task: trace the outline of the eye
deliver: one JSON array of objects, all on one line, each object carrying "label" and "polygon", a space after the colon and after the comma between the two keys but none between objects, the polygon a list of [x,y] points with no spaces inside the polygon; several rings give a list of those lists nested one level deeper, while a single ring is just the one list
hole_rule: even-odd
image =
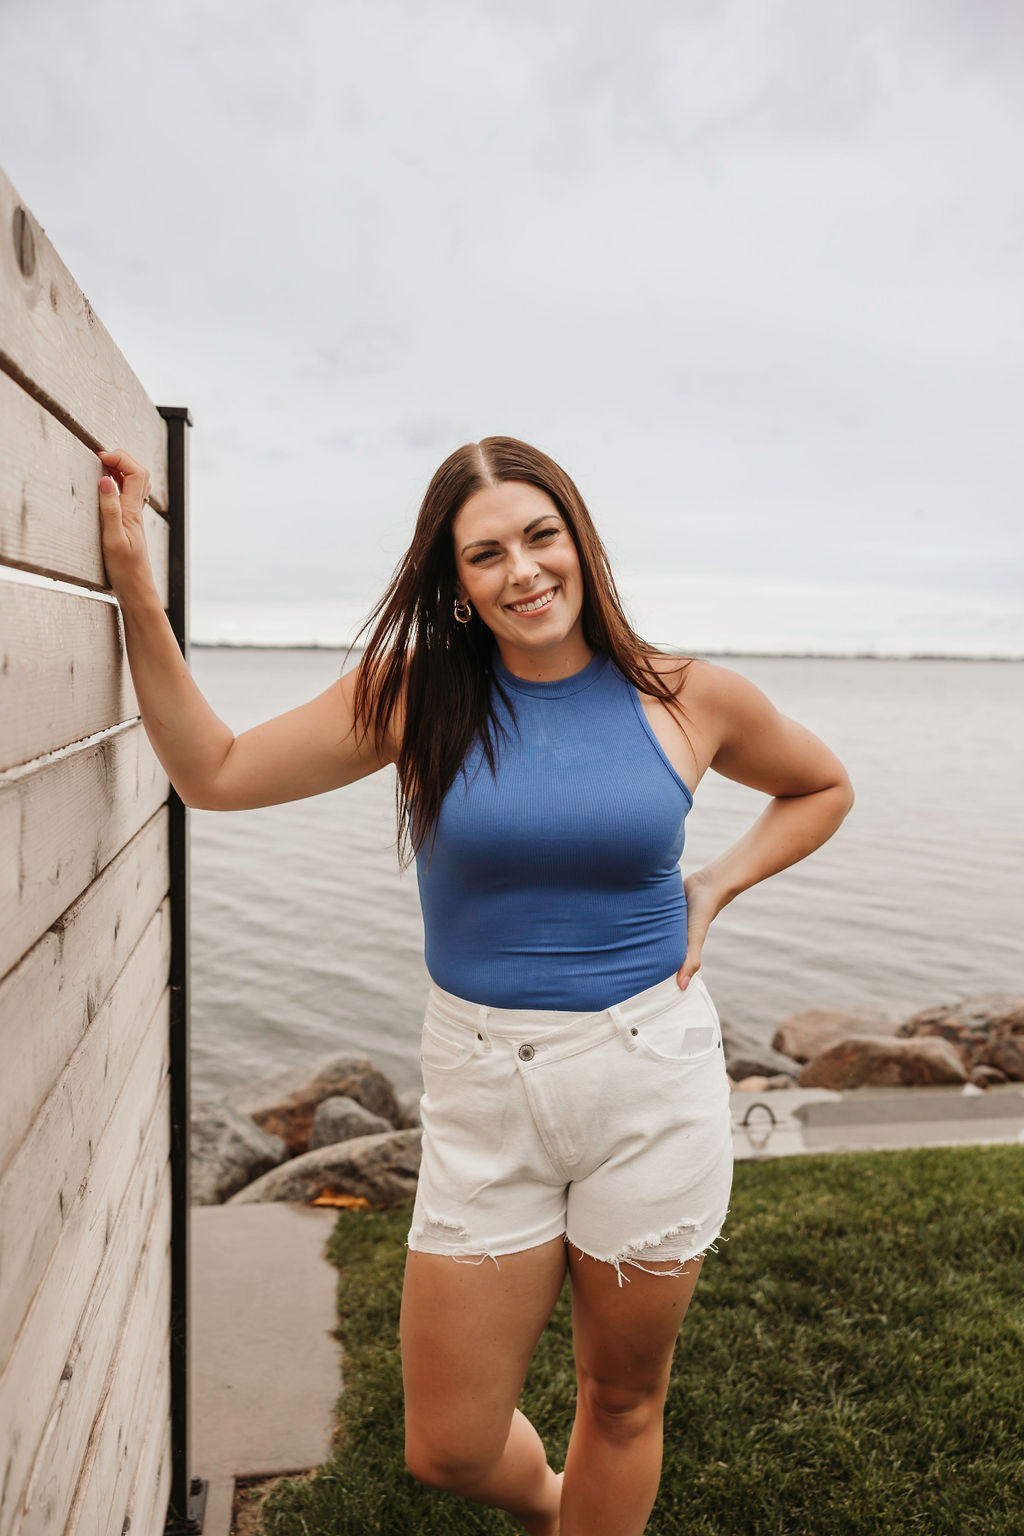
[{"label": "eye", "polygon": [[557,527],[549,527],[539,530],[534,537],[536,539],[554,538],[560,531]]},{"label": "eye", "polygon": [[478,565],[491,558],[495,552],[494,550],[485,550],[470,558],[470,564]]}]

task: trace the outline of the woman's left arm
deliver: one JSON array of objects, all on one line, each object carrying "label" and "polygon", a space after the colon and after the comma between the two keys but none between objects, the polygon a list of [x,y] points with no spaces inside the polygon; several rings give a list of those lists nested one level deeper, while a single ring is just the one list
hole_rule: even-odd
[{"label": "woman's left arm", "polygon": [[794,720],[781,714],[761,690],[741,675],[714,664],[701,662],[689,668],[683,703],[699,722],[709,753],[709,766],[719,773],[775,797],[742,838],[684,882],[687,900],[687,953],[676,979],[683,988],[700,965],[703,942],[713,918],[739,893],[809,855],[833,835],[855,802],[853,788],[842,762],[818,737]]}]

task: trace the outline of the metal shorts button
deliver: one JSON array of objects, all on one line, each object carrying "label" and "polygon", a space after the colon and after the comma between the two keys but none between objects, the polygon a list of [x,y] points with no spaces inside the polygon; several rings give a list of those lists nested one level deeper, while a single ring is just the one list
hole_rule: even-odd
[{"label": "metal shorts button", "polygon": [[524,1044],[519,1049],[518,1054],[520,1059],[524,1061],[529,1061],[535,1056],[535,1050],[533,1046],[529,1044]]}]

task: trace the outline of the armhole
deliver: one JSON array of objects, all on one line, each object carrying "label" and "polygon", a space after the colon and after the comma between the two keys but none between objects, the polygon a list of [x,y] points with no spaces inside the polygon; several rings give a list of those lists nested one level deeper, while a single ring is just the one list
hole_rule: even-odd
[{"label": "armhole", "polygon": [[645,712],[639,692],[635,685],[626,680],[635,711],[642,727],[657,753],[675,781],[685,794],[690,809],[693,804],[693,794],[668,757],[653,728]]}]

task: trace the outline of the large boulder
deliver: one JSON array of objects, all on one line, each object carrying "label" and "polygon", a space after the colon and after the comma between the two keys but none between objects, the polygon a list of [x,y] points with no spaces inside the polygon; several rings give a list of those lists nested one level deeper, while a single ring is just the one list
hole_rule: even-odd
[{"label": "large boulder", "polygon": [[343,1055],[324,1059],[310,1068],[293,1068],[232,1089],[225,1096],[225,1102],[250,1117],[265,1130],[282,1138],[293,1153],[304,1153],[308,1148],[314,1114],[320,1103],[329,1098],[343,1095],[353,1099],[393,1126],[399,1110],[391,1081],[368,1058]]},{"label": "large boulder", "polygon": [[947,1040],[939,1038],[892,1039],[866,1035],[848,1037],[825,1050],[801,1068],[798,1078],[799,1086],[825,1088],[840,1091],[865,1086],[904,1086],[961,1083],[968,1081],[968,1073],[959,1055]]},{"label": "large boulder", "polygon": [[[1024,1039],[1024,998],[1018,995],[986,994],[923,1010],[915,1014],[901,1024],[897,1033],[902,1037],[919,1038],[937,1037],[947,1040],[956,1050],[967,1068],[986,1061],[1002,1067],[1002,1061],[990,1060],[986,1054],[988,1047],[996,1040]],[[1011,1065],[1019,1057],[1012,1050],[1006,1054]]]},{"label": "large boulder", "polygon": [[363,1137],[320,1148],[293,1158],[235,1194],[228,1203],[234,1204],[279,1201],[308,1203],[323,1193],[361,1197],[374,1206],[388,1207],[405,1203],[414,1199],[420,1163],[422,1131],[413,1129]]},{"label": "large boulder", "polygon": [[852,1035],[873,1035],[890,1037],[896,1034],[897,1024],[878,1011],[869,1009],[808,1009],[788,1015],[777,1027],[771,1042],[773,1048],[800,1063],[805,1063],[833,1045]]},{"label": "large boulder", "polygon": [[309,1143],[310,1150],[366,1136],[389,1133],[395,1128],[385,1119],[372,1113],[350,1096],[340,1095],[323,1100],[317,1107],[313,1118]]},{"label": "large boulder", "polygon": [[236,1109],[222,1102],[200,1102],[192,1107],[190,1126],[190,1198],[193,1205],[223,1204],[233,1194],[288,1159],[289,1151],[283,1140],[275,1135],[269,1134]]}]

